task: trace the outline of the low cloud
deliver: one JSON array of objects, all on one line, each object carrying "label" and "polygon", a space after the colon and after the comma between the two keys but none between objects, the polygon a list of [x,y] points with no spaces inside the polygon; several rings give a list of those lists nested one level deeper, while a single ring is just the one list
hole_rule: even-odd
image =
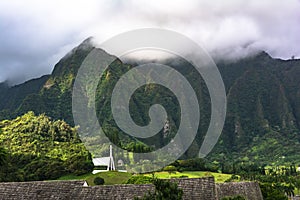
[{"label": "low cloud", "polygon": [[265,50],[273,56],[287,59],[292,56],[300,57],[300,0],[294,0],[283,1],[279,0],[251,0],[247,1],[239,0],[224,1],[220,0],[207,1],[203,0],[191,0],[187,1],[177,0],[154,0],[150,1],[134,0],[119,0],[61,1],[57,0],[47,1],[30,0],[24,1],[11,0],[11,1],[0,1],[0,81],[9,79],[14,83],[19,83],[31,78],[50,73],[54,65],[61,57],[86,38],[90,36],[96,36],[98,42],[104,41],[112,36],[135,28],[156,27],[170,29],[184,34],[201,44],[214,58],[227,58],[231,59],[243,57],[258,50]]}]

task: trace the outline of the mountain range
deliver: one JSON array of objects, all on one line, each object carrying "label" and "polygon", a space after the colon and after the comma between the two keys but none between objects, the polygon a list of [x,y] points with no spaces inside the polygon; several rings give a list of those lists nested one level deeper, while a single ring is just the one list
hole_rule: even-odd
[{"label": "mountain range", "polygon": [[[238,159],[244,161],[251,160],[264,163],[278,163],[292,162],[300,164],[300,60],[295,59],[287,60],[274,59],[263,51],[249,57],[234,61],[218,61],[217,65],[224,81],[227,97],[227,114],[224,129],[214,150],[208,155],[208,159],[215,160],[220,158],[230,160]],[[52,73],[14,86],[9,86],[6,82],[0,83],[0,120],[11,119],[30,111],[39,114],[44,113],[51,118],[64,120],[74,126],[72,111],[72,89],[77,72],[86,56],[95,48],[91,43],[91,39],[87,39],[64,57],[55,65]],[[132,142],[140,143],[153,148],[158,148],[169,142],[176,133],[180,122],[180,109],[176,97],[166,88],[155,85],[147,85],[138,89],[130,102],[131,117],[139,125],[145,125],[149,122],[148,111],[150,106],[155,103],[163,104],[168,113],[168,119],[171,128],[167,134],[163,131],[149,139],[135,139],[122,132],[117,126],[113,119],[110,109],[110,97],[115,84],[122,75],[137,65],[136,60],[129,60],[126,64],[117,58],[109,67],[104,74],[104,78],[100,79],[97,89],[96,102],[97,115],[104,131],[114,143],[129,150]],[[192,66],[181,58],[171,58],[161,61],[177,70],[189,80],[196,92],[197,96],[201,100],[199,105],[201,114],[199,127],[197,136],[192,145],[182,157],[193,157],[197,155],[209,123],[210,115],[210,104],[209,93],[203,80]]]}]

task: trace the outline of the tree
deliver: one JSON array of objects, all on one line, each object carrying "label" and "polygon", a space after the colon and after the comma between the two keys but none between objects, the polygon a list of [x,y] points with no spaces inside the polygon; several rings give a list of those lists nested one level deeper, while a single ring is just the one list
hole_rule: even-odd
[{"label": "tree", "polygon": [[[72,173],[78,175],[84,174],[92,171],[93,169],[92,157],[81,141],[77,132],[76,128],[72,127],[62,120],[52,120],[44,114],[36,116],[33,112],[29,112],[21,116],[15,118],[17,119],[0,121],[0,180],[6,181],[35,180],[41,180],[56,179],[61,176]],[[11,169],[16,169],[14,175],[12,175]],[[7,155],[5,148],[8,152]]]},{"label": "tree", "polygon": [[300,193],[300,177],[298,178],[296,178],[295,182],[295,186],[297,189],[298,193]]},{"label": "tree", "polygon": [[175,183],[168,181],[160,179],[154,178],[153,181],[153,183],[155,187],[155,191],[151,193],[152,192],[150,192],[142,198],[135,198],[135,200],[182,200],[183,193],[182,189],[178,188],[178,187],[177,183]]},{"label": "tree", "polygon": [[237,196],[229,197],[225,197],[220,200],[245,200],[245,198],[239,195]]},{"label": "tree", "polygon": [[7,154],[6,150],[2,147],[0,147],[0,166],[3,166],[5,163],[7,159]]},{"label": "tree", "polygon": [[288,200],[288,198],[285,194],[283,190],[277,185],[273,185],[269,183],[263,183],[265,184],[260,183],[260,187],[262,192],[263,198],[266,200]]}]

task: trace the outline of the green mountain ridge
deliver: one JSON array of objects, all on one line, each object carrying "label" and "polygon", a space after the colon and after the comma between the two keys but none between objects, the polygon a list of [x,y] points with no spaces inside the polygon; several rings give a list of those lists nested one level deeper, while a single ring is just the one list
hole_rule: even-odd
[{"label": "green mountain ridge", "polygon": [[[257,55],[233,62],[219,62],[217,65],[224,81],[228,100],[228,107],[226,120],[223,132],[217,145],[209,156],[213,160],[219,158],[220,153],[224,153],[226,159],[248,159],[267,163],[279,161],[300,163],[300,144],[300,60],[289,60],[285,61],[271,58],[267,53],[262,52]],[[56,64],[51,75],[47,75],[14,87],[10,87],[0,84],[0,119],[10,119],[32,110],[37,114],[44,113],[54,119],[62,119],[73,125],[72,108],[72,87],[78,70],[84,59],[94,48],[89,39],[74,49]],[[148,85],[136,91],[130,103],[131,115],[135,122],[140,125],[145,125],[149,122],[148,113],[149,106],[157,102],[162,103],[168,112],[171,130],[168,135],[164,135],[162,131],[150,140],[139,140],[153,148],[157,148],[166,144],[174,136],[179,125],[180,110],[176,99],[172,93],[164,88],[153,85]],[[137,141],[131,137],[129,137],[118,128],[113,120],[110,109],[110,96],[115,84],[121,75],[133,68],[135,63],[126,64],[117,59],[109,67],[100,81],[97,90],[96,108],[99,120],[110,139],[122,146],[129,146],[130,142]],[[182,157],[192,157],[197,155],[209,123],[210,111],[209,93],[203,81],[189,63],[179,58],[162,61],[173,67],[186,76],[194,88],[200,101],[201,119],[197,137],[190,148]]]}]

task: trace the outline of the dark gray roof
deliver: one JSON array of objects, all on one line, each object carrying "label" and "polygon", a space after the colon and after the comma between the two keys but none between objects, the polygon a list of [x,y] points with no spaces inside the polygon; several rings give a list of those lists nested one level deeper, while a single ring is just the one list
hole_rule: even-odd
[{"label": "dark gray roof", "polygon": [[[150,190],[154,191],[154,186],[151,184],[135,185],[110,185],[86,187],[84,186],[84,181],[38,181],[36,182],[20,182],[0,183],[0,200],[48,200],[52,199],[57,200],[131,200],[135,197],[141,197]],[[257,182],[253,182],[235,183],[215,184],[213,177],[208,177],[204,178],[195,178],[171,179],[171,181],[177,182],[179,187],[183,189],[183,200],[215,200],[225,196],[235,195],[239,194],[250,200],[262,200],[261,192]]]},{"label": "dark gray roof", "polygon": [[16,182],[0,183],[0,199],[3,200],[48,200],[52,199],[57,200],[74,200],[78,199],[99,200],[132,199],[136,196],[142,197],[148,190],[152,190],[154,188],[152,184],[138,185],[111,185],[103,186],[83,187],[84,181],[38,181],[34,182]]},{"label": "dark gray roof", "polygon": [[107,185],[103,186],[81,187],[76,187],[75,189],[70,196],[72,200],[80,200],[84,199],[85,200],[133,200],[135,196],[136,197],[143,197],[149,190],[153,190],[154,186],[150,184],[136,185],[132,185],[129,184],[125,185]]},{"label": "dark gray roof", "polygon": [[40,199],[70,199],[69,196],[72,191],[77,187],[82,187],[85,181],[35,181],[33,182],[14,182],[0,183],[0,199],[3,200],[21,199],[24,200],[31,199],[29,200]]}]

